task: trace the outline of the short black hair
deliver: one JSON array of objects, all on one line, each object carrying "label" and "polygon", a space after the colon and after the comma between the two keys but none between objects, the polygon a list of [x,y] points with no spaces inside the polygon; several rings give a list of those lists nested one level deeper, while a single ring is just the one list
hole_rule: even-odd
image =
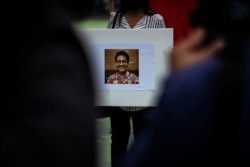
[{"label": "short black hair", "polygon": [[126,57],[128,63],[130,59],[130,58],[128,53],[122,50],[122,51],[117,52],[115,57],[115,61],[117,61],[117,57],[121,55]]}]

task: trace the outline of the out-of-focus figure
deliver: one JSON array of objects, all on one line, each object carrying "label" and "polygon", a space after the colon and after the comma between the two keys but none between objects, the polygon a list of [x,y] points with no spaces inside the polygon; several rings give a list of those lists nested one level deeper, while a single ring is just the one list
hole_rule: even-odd
[{"label": "out-of-focus figure", "polygon": [[93,6],[92,1],[60,0],[37,0],[35,1],[13,1],[4,3],[8,13],[4,16],[6,20],[5,27],[7,27],[5,45],[8,50],[7,54],[3,56],[4,62],[8,76],[1,80],[5,82],[4,91],[5,89],[3,108],[1,112],[1,166],[7,167],[10,166],[41,167],[47,166],[74,167],[81,166],[92,167],[96,166],[96,137],[94,114],[94,97],[92,80],[91,76],[93,75],[90,70],[86,51],[76,35],[72,26],[74,22],[83,19],[90,14]]},{"label": "out-of-focus figure", "polygon": [[158,104],[157,109],[148,115],[149,121],[148,127],[138,138],[132,147],[129,155],[119,166],[130,167],[177,166],[213,166],[217,165],[222,166],[250,166],[250,102],[250,28],[249,24],[250,20],[250,2],[247,0],[229,0],[225,1],[205,0],[200,0],[190,17],[193,32],[190,37],[177,45],[174,49],[171,56],[172,62],[173,74],[167,78],[164,84],[164,90]]}]

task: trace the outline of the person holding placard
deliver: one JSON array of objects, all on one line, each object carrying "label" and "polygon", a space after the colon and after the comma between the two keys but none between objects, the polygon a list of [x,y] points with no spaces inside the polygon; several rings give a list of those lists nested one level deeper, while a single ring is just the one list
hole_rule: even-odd
[{"label": "person holding placard", "polygon": [[[153,107],[135,106],[130,106],[120,107],[106,107],[106,111],[110,113],[111,126],[112,134],[111,155],[111,159],[112,167],[116,167],[117,164],[122,157],[126,156],[127,152],[130,134],[130,118],[132,118],[133,126],[134,138],[136,141],[136,138],[139,133],[144,125],[144,115],[150,111]],[[115,0],[110,0],[110,18],[108,24],[108,29],[141,29],[162,28],[166,27],[163,17],[159,14],[152,11],[150,5],[149,0],[120,0],[119,9],[115,11]]]}]

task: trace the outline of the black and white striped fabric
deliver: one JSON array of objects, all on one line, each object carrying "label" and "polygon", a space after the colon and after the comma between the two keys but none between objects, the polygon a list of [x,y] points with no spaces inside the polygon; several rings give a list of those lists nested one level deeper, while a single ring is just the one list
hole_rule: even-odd
[{"label": "black and white striped fabric", "polygon": [[[139,21],[133,28],[130,27],[129,24],[124,16],[122,17],[121,24],[119,24],[119,15],[118,17],[115,24],[114,29],[143,29],[159,28],[163,28],[167,27],[165,25],[164,19],[161,15],[156,13],[156,14],[149,16],[150,15],[146,15],[141,19]],[[115,19],[116,12],[111,12],[109,21],[108,26],[107,28],[111,29],[114,21]]]}]

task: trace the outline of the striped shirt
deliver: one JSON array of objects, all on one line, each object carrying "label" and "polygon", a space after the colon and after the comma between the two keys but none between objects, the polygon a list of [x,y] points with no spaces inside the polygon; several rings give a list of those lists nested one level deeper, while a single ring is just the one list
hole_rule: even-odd
[{"label": "striped shirt", "polygon": [[[114,29],[143,29],[160,28],[166,28],[165,24],[164,19],[161,15],[156,13],[157,14],[151,15],[146,15],[139,20],[136,25],[132,28],[129,25],[129,24],[124,16],[122,16],[121,22],[119,25],[119,15],[117,18],[115,22]],[[138,111],[145,108],[147,107],[137,106],[122,106],[121,108],[126,111]],[[116,12],[111,12],[110,17],[107,28],[110,29],[112,29],[113,23],[115,19]]]},{"label": "striped shirt", "polygon": [[[134,29],[144,29],[159,28],[163,28],[167,27],[165,25],[164,18],[159,14],[155,14],[153,15],[146,15],[140,19],[137,23],[133,28]],[[121,24],[119,24],[119,15],[116,20],[116,22],[114,28],[117,29],[132,29],[129,25],[129,24],[124,16],[122,16]],[[117,12],[111,12],[109,21],[108,26],[107,28],[111,29],[113,24],[116,13]]]}]

